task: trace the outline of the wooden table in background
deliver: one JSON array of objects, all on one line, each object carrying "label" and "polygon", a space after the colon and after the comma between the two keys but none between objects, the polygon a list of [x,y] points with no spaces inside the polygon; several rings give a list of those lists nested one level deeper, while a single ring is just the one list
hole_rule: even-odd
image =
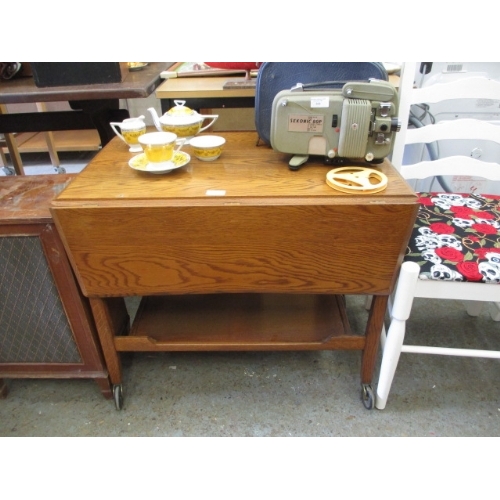
[{"label": "wooden table in background", "polygon": [[[189,164],[164,176],[135,171],[127,165],[131,155],[122,141],[113,139],[54,201],[51,209],[84,295],[89,296],[115,393],[115,401],[120,409],[122,376],[119,352],[128,351],[356,349],[362,351],[361,380],[366,407],[373,407],[371,384],[384,315],[417,210],[416,196],[387,160],[378,167],[389,179],[388,187],[381,193],[366,195],[345,194],[331,189],[324,180],[329,169],[318,158],[294,173],[288,169],[288,156],[274,151],[266,145],[256,146],[257,134],[253,132],[225,132],[227,143],[221,158],[211,163],[192,158]],[[352,333],[345,310],[345,294],[369,294],[374,296],[365,333]],[[126,310],[118,298],[126,296],[144,297],[129,336],[118,336],[116,330]]]},{"label": "wooden table in background", "polygon": [[[218,108],[246,108],[255,106],[255,95],[256,91],[255,86],[248,88],[245,84],[249,81],[242,77],[228,75],[219,77],[213,76],[191,77],[179,77],[166,80],[158,86],[155,92],[156,97],[161,100],[162,112],[166,112],[174,106],[174,100],[186,100],[189,107],[197,110],[205,108],[209,109]],[[241,83],[241,87],[224,89],[224,86],[228,81]],[[398,88],[399,82],[399,77],[395,75],[389,75],[389,81]]]},{"label": "wooden table in background", "polygon": [[[0,133],[5,134],[8,149],[17,174],[24,174],[21,159],[15,145],[15,138],[10,134],[25,132],[47,132],[67,130],[97,129],[103,147],[116,135],[108,124],[112,121],[121,121],[128,116],[128,111],[119,109],[119,99],[140,98],[148,97],[162,81],[160,74],[173,63],[167,62],[153,62],[141,71],[125,72],[123,80],[118,83],[45,87],[36,87],[33,77],[22,77],[0,82]],[[4,105],[18,103],[43,103],[67,100],[75,111],[57,111],[38,113],[8,113]]]},{"label": "wooden table in background", "polygon": [[251,88],[240,88],[226,89],[222,88],[227,81],[239,81],[243,83],[248,81],[243,77],[227,76],[219,77],[189,77],[169,79],[160,84],[156,90],[155,95],[160,100],[163,114],[174,106],[174,100],[186,100],[189,108],[199,110],[205,108],[211,109],[216,108],[243,108],[255,106],[255,87]]}]

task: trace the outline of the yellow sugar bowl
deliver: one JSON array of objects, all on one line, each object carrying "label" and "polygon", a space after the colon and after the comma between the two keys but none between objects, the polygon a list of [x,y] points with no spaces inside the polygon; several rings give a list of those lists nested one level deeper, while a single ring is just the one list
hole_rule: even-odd
[{"label": "yellow sugar bowl", "polygon": [[223,137],[211,135],[204,135],[192,138],[189,143],[193,150],[194,156],[200,160],[205,161],[215,161],[222,153],[223,147],[226,141]]}]

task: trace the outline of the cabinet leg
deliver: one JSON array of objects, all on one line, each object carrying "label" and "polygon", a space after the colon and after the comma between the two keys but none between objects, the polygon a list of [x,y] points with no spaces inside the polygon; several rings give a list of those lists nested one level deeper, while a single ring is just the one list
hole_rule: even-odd
[{"label": "cabinet leg", "polygon": [[120,357],[115,347],[114,340],[115,335],[124,333],[123,328],[124,324],[129,324],[129,319],[123,298],[113,299],[90,298],[90,302],[96,326],[111,382],[114,385],[121,384],[122,380],[122,369]]},{"label": "cabinet leg", "polygon": [[111,382],[108,376],[105,378],[96,378],[95,380],[101,391],[103,395],[106,399],[112,399],[113,397],[113,390]]},{"label": "cabinet leg", "polygon": [[0,379],[0,399],[6,398],[7,395],[9,391],[6,383],[3,379]]}]

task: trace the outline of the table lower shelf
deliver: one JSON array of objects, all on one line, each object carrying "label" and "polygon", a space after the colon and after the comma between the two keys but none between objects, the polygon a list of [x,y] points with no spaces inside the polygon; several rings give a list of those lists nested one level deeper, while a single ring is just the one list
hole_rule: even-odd
[{"label": "table lower shelf", "polygon": [[[96,130],[79,130],[75,131],[56,131],[52,133],[55,150],[58,152],[79,151],[98,151],[101,146],[99,135]],[[16,134],[15,138],[19,153],[31,153],[48,152],[49,149],[45,135],[41,133],[26,133]],[[2,147],[2,151],[6,154],[9,154],[7,147]]]},{"label": "table lower shelf", "polygon": [[209,295],[158,296],[143,297],[129,335],[114,337],[116,351],[164,351],[269,350],[322,350],[345,349],[362,350],[365,346],[365,336],[351,334],[343,296],[325,295],[270,294],[213,294]]}]

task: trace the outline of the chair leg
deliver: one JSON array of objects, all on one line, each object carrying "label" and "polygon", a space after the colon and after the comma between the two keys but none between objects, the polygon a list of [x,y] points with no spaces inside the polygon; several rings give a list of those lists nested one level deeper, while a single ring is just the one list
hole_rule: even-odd
[{"label": "chair leg", "polygon": [[404,339],[405,331],[405,321],[393,319],[389,328],[384,348],[382,361],[376,396],[376,408],[382,410],[385,408],[392,383],[400,355]]},{"label": "chair leg", "polygon": [[[385,347],[385,344],[387,336],[385,325],[383,325],[381,335],[380,343],[382,352]],[[387,309],[390,317],[392,318],[392,314],[394,298],[393,294],[389,296]]]},{"label": "chair leg", "polygon": [[391,315],[391,322],[386,336],[382,359],[376,397],[376,408],[381,410],[385,408],[404,340],[406,321],[410,314],[413,301],[415,288],[420,270],[420,267],[415,262],[407,262],[402,265],[393,304]]},{"label": "chair leg", "polygon": [[382,329],[380,343],[382,353],[385,348],[385,344],[387,337],[387,335],[385,325],[383,325]]},{"label": "chair leg", "polygon": [[469,316],[473,316],[475,317],[480,315],[482,308],[484,303],[480,301],[463,301],[466,308],[467,313]]},{"label": "chair leg", "polygon": [[495,321],[500,321],[500,303],[498,302],[494,302],[490,304],[490,312],[491,318]]}]

